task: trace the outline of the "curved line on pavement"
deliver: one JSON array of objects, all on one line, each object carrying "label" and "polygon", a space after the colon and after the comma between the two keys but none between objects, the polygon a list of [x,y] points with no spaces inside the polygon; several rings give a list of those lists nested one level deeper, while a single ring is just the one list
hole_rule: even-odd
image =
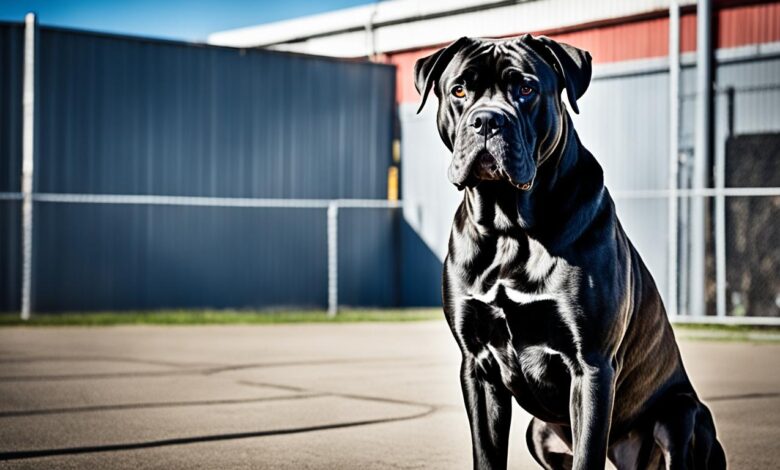
[{"label": "curved line on pavement", "polygon": [[430,408],[422,412],[407,416],[321,425],[273,430],[212,435],[196,436],[130,443],[75,447],[6,452],[0,453],[0,461],[90,453],[132,450],[170,446],[241,439],[312,432],[363,426],[410,420],[422,418],[433,413],[436,409]]},{"label": "curved line on pavement", "polygon": [[771,392],[769,393],[750,393],[733,395],[729,395],[708,397],[704,397],[702,400],[705,402],[730,401],[733,400],[745,400],[754,399],[771,398],[780,397],[780,392]]},{"label": "curved line on pavement", "polygon": [[223,405],[243,404],[274,401],[280,401],[321,397],[328,396],[328,394],[320,393],[305,394],[238,399],[211,400],[176,402],[169,402],[133,403],[62,408],[36,409],[8,411],[0,411],[0,419],[41,415],[64,414],[103,411],[116,411],[137,409],[158,408]]},{"label": "curved line on pavement", "polygon": [[21,376],[0,376],[0,382],[28,382],[51,381],[86,380],[123,378],[154,377],[190,375],[201,375],[206,376],[220,374],[226,372],[250,369],[281,367],[311,366],[338,364],[368,363],[394,361],[398,358],[363,358],[359,359],[339,358],[330,359],[298,361],[287,361],[202,367],[193,366],[189,368],[157,371],[143,371],[113,372],[86,374],[25,375]]}]

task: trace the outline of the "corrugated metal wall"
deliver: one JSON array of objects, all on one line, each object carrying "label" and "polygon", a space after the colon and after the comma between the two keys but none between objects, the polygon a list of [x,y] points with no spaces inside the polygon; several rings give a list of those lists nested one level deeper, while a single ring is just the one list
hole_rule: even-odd
[{"label": "corrugated metal wall", "polygon": [[[23,31],[20,25],[0,23],[0,193],[15,193],[20,191],[21,179],[22,79]],[[20,258],[21,248],[20,238],[21,202],[3,196],[0,200],[0,311],[19,310],[20,304],[18,292],[21,288],[20,274],[21,270]]]},{"label": "corrugated metal wall", "polygon": [[624,198],[619,195],[624,191],[668,189],[669,149],[668,117],[669,113],[668,88],[669,84],[668,73],[643,73],[635,75],[595,78],[579,103],[581,114],[573,116],[577,130],[584,145],[592,152],[604,169],[606,183],[615,201],[621,223],[652,273],[663,296],[667,294],[667,255],[668,203],[666,197],[650,198]]},{"label": "corrugated metal wall", "polygon": [[[36,154],[36,192],[266,198],[334,199],[339,198],[385,199],[393,136],[395,75],[394,67],[254,50],[241,50],[41,28],[38,61],[38,146]],[[35,207],[33,307],[36,311],[144,309],[171,307],[324,307],[327,303],[326,213],[324,209],[232,208],[36,202]],[[340,217],[341,304],[395,306],[399,300],[398,210],[343,209]],[[17,287],[2,295],[5,309],[16,307]],[[4,151],[3,161],[19,159]],[[18,175],[18,165],[8,171]]]},{"label": "corrugated metal wall", "polygon": [[38,192],[69,192],[241,197],[314,198],[384,198],[386,194],[386,170],[391,154],[394,79],[392,67],[284,54],[151,41],[42,29],[40,43],[40,142],[36,185]]}]

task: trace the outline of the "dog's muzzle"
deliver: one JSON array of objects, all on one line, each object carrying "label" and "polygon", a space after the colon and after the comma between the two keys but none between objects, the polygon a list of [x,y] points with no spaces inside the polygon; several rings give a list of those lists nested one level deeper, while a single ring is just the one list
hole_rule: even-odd
[{"label": "dog's muzzle", "polygon": [[505,116],[501,113],[495,110],[487,109],[482,109],[472,113],[469,125],[478,142],[484,139],[485,149],[479,152],[476,161],[472,164],[471,172],[478,180],[497,180],[502,179],[505,175],[499,163],[496,159],[487,149],[487,141],[501,132],[506,122]]},{"label": "dog's muzzle", "polygon": [[526,191],[531,189],[533,179],[532,175],[527,181],[518,181],[517,174],[517,163],[510,160],[516,157],[512,150],[513,146],[508,135],[513,131],[507,127],[512,122],[501,110],[490,107],[484,107],[473,110],[468,116],[465,126],[461,128],[462,138],[467,142],[460,154],[455,156],[449,171],[450,180],[460,189],[466,186],[474,186],[482,181],[506,180],[519,189]]}]

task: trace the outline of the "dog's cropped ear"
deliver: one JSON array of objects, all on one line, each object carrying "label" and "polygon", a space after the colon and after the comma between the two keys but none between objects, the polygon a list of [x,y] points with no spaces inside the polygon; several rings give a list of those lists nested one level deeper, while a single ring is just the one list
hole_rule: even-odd
[{"label": "dog's cropped ear", "polygon": [[569,103],[575,113],[579,113],[577,101],[585,92],[590,84],[592,73],[591,57],[590,53],[567,44],[555,41],[545,36],[534,37],[530,35],[524,35],[521,39],[544,56],[555,69],[565,86]]},{"label": "dog's cropped ear", "polygon": [[423,108],[427,100],[428,95],[433,85],[440,77],[442,73],[452,59],[461,49],[465,45],[471,41],[469,37],[462,37],[445,48],[444,48],[429,56],[417,60],[414,67],[415,86],[422,99],[422,101],[417,111],[418,114]]}]

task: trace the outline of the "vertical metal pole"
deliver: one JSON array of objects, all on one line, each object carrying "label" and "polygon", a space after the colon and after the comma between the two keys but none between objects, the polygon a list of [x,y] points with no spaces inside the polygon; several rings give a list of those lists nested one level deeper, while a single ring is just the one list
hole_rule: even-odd
[{"label": "vertical metal pole", "polygon": [[[695,148],[692,189],[705,189],[708,165],[710,160],[711,100],[712,83],[711,58],[711,34],[712,0],[697,0],[697,50],[696,73],[697,92],[696,109]],[[692,198],[690,254],[690,263],[689,315],[706,315],[705,294],[705,197],[698,196]]]},{"label": "vertical metal pole", "polygon": [[[678,240],[683,242],[678,242],[679,263],[678,278],[679,287],[678,294],[678,315],[689,315],[689,295],[690,253],[689,251],[690,245],[687,241],[690,239],[690,203],[692,198],[688,197],[678,197],[678,208],[680,216],[678,220],[679,236]],[[693,152],[692,148],[681,152],[680,156],[679,175],[679,183],[680,187],[690,187],[692,168]]]},{"label": "vertical metal pole", "polygon": [[328,259],[328,317],[335,317],[338,311],[338,213],[339,209],[337,201],[331,201],[328,206],[327,213],[327,237]]},{"label": "vertical metal pole", "polygon": [[33,204],[32,200],[34,168],[35,120],[34,112],[35,102],[35,81],[36,15],[29,12],[25,17],[25,30],[23,84],[23,125],[22,148],[22,191],[23,195],[22,210],[23,249],[21,307],[21,318],[27,321],[30,317],[31,311],[33,232]]},{"label": "vertical metal pole", "polygon": [[680,11],[677,0],[671,0],[669,11],[669,142],[669,162],[668,185],[669,190],[668,209],[668,249],[667,270],[668,289],[667,298],[667,314],[675,318],[678,314],[678,234],[679,230],[678,221],[678,194],[679,142],[679,93],[680,71]]},{"label": "vertical metal pole", "polygon": [[[722,192],[725,188],[725,175],[726,153],[724,149],[720,149],[716,152],[715,173],[715,186],[717,193],[715,197],[715,250],[716,272],[716,314],[720,317],[725,317],[727,313],[727,307],[726,296],[727,292],[726,265],[726,217],[725,196]],[[728,136],[731,137],[734,131],[733,112],[734,89],[730,87],[727,91],[728,119]]]}]

